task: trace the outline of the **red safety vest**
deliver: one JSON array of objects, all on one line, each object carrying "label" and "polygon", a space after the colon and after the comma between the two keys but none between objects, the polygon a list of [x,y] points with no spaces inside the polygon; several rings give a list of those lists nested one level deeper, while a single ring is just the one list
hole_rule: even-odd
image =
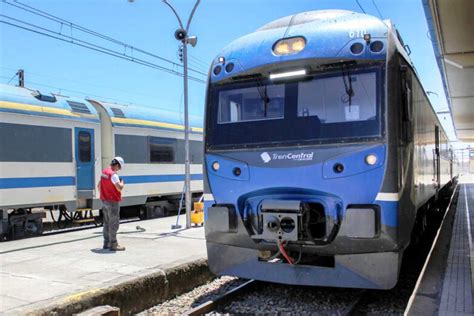
[{"label": "red safety vest", "polygon": [[115,186],[112,182],[111,178],[115,173],[112,169],[111,167],[108,168],[103,170],[101,175],[100,188],[100,199],[103,201],[112,201],[119,202],[122,200],[121,193]]}]

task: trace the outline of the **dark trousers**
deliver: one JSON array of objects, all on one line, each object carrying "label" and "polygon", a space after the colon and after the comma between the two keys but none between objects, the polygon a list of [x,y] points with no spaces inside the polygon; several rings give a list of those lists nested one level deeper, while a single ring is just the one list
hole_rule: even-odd
[{"label": "dark trousers", "polygon": [[102,212],[103,210],[103,228],[104,246],[109,247],[117,246],[117,232],[119,228],[120,220],[120,209],[119,202],[111,201],[102,201],[103,205]]}]

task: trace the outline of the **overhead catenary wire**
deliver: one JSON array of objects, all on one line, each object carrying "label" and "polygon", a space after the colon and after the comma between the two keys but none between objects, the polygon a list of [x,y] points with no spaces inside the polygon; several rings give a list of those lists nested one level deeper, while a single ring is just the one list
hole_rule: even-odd
[{"label": "overhead catenary wire", "polygon": [[188,61],[188,65],[191,65],[193,68],[203,72],[207,72],[209,70],[205,68],[205,67],[195,63],[189,60]]},{"label": "overhead catenary wire", "polygon": [[361,5],[358,0],[355,0],[357,4],[364,14],[366,14],[366,12]]},{"label": "overhead catenary wire", "polygon": [[210,65],[210,63],[203,61],[200,59],[196,57],[191,55],[188,52],[188,57],[192,60],[193,60],[195,64],[201,65],[201,67],[205,68],[203,69],[208,69]]},{"label": "overhead catenary wire", "polygon": [[[37,73],[28,71],[28,77],[32,77],[47,78],[53,79],[58,82],[67,81],[76,84],[84,85],[96,88],[105,89],[111,91],[123,93],[129,96],[142,96],[152,98],[156,98],[156,95],[152,95],[138,92],[134,91],[129,91],[121,89],[118,89],[118,87],[114,87],[103,85],[93,84],[89,82],[79,81],[81,80],[75,80],[68,78]],[[0,66],[0,70],[1,69],[7,70],[8,72],[17,70],[13,68]],[[82,94],[89,95],[86,93],[78,92]],[[110,100],[115,100],[112,98],[106,98]],[[8,79],[6,77],[0,76],[2,78]],[[59,88],[58,89],[66,90],[68,89]],[[122,100],[114,99],[120,102]],[[130,101],[125,101],[128,103]],[[55,88],[57,87],[52,87]]]},{"label": "overhead catenary wire", "polygon": [[[8,85],[18,74],[18,72],[16,72],[10,79],[7,83]],[[7,76],[6,78],[8,78]]]},{"label": "overhead catenary wire", "polygon": [[[59,32],[52,31],[57,35],[71,38],[75,40],[80,40],[73,36],[72,31],[74,29],[99,38],[123,47],[124,52],[121,54],[132,58],[137,58],[132,55],[135,53],[140,53],[157,59],[164,62],[171,64],[173,68],[181,68],[184,66],[163,57],[136,47],[98,32],[79,25],[72,22],[46,12],[25,4],[19,1],[15,0],[13,2],[8,0],[1,0],[6,4],[28,12],[55,22],[59,24],[60,28]],[[63,34],[63,28],[65,24],[72,30],[70,35]],[[208,74],[206,73],[195,69],[191,67],[189,71],[205,76]],[[127,54],[127,50],[131,52],[131,56]]]},{"label": "overhead catenary wire", "polygon": [[[167,68],[157,64],[135,57],[124,54],[99,45],[94,44],[83,40],[77,39],[67,35],[62,35],[52,30],[27,22],[0,14],[0,17],[4,17],[25,25],[36,28],[36,30],[25,26],[2,20],[0,22],[1,23],[15,27],[45,36],[82,47],[86,48],[112,56],[156,69],[181,77],[183,77],[183,74],[175,70]],[[205,80],[197,78],[193,76],[188,76],[190,80],[205,84],[207,84]]]},{"label": "overhead catenary wire", "polygon": [[[28,81],[28,84],[35,86],[43,87],[57,90],[59,92],[55,95],[61,94],[64,92],[68,92],[69,96],[87,99],[91,99],[93,98],[99,101],[105,102],[114,103],[118,105],[127,106],[132,105],[140,107],[144,107],[148,108],[153,107],[153,108],[172,113],[176,113],[176,111],[156,106],[157,105],[140,104],[126,100],[108,97],[103,96],[82,91],[59,87],[33,81]],[[7,79],[10,77],[0,75],[0,79]],[[199,114],[191,114],[194,115],[201,115]]]},{"label": "overhead catenary wire", "polygon": [[382,14],[377,5],[375,2],[375,0],[372,0],[372,2],[377,11],[379,15],[382,20],[384,19]]}]

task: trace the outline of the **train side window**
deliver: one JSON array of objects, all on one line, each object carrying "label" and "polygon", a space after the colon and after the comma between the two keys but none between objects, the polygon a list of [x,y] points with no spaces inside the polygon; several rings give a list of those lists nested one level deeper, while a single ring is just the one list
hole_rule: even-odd
[{"label": "train side window", "polygon": [[190,159],[192,164],[202,164],[203,162],[203,143],[200,141],[190,141],[190,155],[191,155]]},{"label": "train side window", "polygon": [[176,144],[175,141],[156,137],[149,137],[149,143],[150,163],[174,163],[175,161]]},{"label": "train side window", "polygon": [[79,160],[82,162],[90,162],[91,160],[91,136],[89,132],[84,131],[80,131],[78,135],[79,141]]}]

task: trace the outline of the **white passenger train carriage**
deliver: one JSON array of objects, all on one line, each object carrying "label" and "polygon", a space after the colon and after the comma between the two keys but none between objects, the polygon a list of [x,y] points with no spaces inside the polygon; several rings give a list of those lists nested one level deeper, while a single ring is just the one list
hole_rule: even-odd
[{"label": "white passenger train carriage", "polygon": [[[100,177],[101,170],[107,166],[116,154],[125,158],[126,166],[120,174],[126,184],[123,194],[123,206],[139,206],[144,217],[152,216],[158,209],[159,213],[177,199],[183,190],[184,180],[184,128],[178,113],[133,106],[124,106],[92,100],[86,100],[56,95],[47,95],[35,90],[0,84],[0,213],[1,217],[0,236],[15,234],[14,227],[26,227],[26,233],[41,233],[41,215],[31,213],[31,208],[60,209],[72,212],[79,208],[99,209],[101,205],[96,187]],[[192,132],[190,137],[191,159],[191,190],[195,193],[202,192],[202,123],[199,118],[191,117]]]}]

